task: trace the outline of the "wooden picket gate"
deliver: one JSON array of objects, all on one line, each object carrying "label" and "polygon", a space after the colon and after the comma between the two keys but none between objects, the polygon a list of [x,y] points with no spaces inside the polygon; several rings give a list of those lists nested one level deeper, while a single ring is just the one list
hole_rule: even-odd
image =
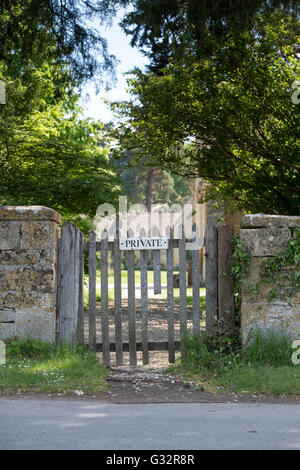
[{"label": "wooden picket gate", "polygon": [[[141,342],[137,342],[136,335],[135,257],[133,249],[125,252],[127,269],[128,313],[128,342],[123,342],[122,293],[121,262],[122,254],[119,244],[119,234],[117,229],[115,240],[110,242],[105,236],[101,241],[96,241],[96,233],[91,230],[88,242],[84,243],[82,234],[74,224],[64,223],[58,249],[57,340],[71,343],[84,342],[84,316],[83,299],[84,253],[88,252],[88,268],[89,284],[87,331],[85,342],[93,351],[103,352],[103,363],[108,367],[111,362],[111,352],[115,352],[117,365],[123,365],[123,351],[129,352],[129,365],[137,365],[137,352],[142,351],[143,364],[149,364],[149,351],[167,350],[170,364],[175,361],[175,350],[182,350],[183,340],[187,332],[187,244],[192,242],[184,237],[175,240],[171,230],[166,251],[168,334],[167,341],[148,341],[148,290],[147,277],[149,250],[139,250],[140,283],[141,297]],[[234,307],[233,280],[230,274],[230,261],[232,254],[233,229],[231,225],[218,224],[216,225],[208,224],[204,241],[206,261],[206,328],[210,333],[216,324],[226,324],[229,329],[234,324]],[[193,297],[192,314],[192,334],[196,336],[200,335],[200,279],[199,250],[192,249],[192,293]],[[176,340],[174,332],[174,248],[179,248],[179,291],[180,339]],[[109,290],[108,277],[109,255],[111,255],[114,273],[114,332],[115,340],[111,341],[109,327]],[[96,306],[96,293],[97,251],[100,255],[101,305],[101,343],[97,343],[96,326],[97,311]],[[160,250],[151,250],[153,266],[154,293],[159,294],[161,290]]]}]

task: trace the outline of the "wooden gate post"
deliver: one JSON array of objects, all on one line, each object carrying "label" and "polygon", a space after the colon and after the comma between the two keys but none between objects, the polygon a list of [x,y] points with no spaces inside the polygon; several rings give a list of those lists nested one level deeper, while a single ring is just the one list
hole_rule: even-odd
[{"label": "wooden gate post", "polygon": [[234,292],[234,280],[231,271],[231,264],[233,252],[233,242],[234,232],[231,224],[219,224],[215,225],[210,222],[207,227],[206,238],[206,330],[208,334],[212,334],[214,328],[218,326],[219,333],[226,334],[231,332],[235,328]]},{"label": "wooden gate post", "polygon": [[233,241],[234,235],[233,226],[230,224],[217,224],[218,240],[218,320],[220,332],[223,334],[227,334],[233,331],[235,324],[234,293],[234,281],[233,276],[231,273],[231,264],[233,252]]},{"label": "wooden gate post", "polygon": [[206,236],[206,245],[205,249],[206,261],[206,333],[211,334],[215,325],[216,325],[218,316],[218,233],[215,224],[210,223],[207,225]]},{"label": "wooden gate post", "polygon": [[64,342],[74,345],[78,338],[83,338],[83,333],[81,330],[83,327],[83,295],[82,291],[83,285],[83,263],[82,265],[83,240],[81,232],[73,222],[69,223],[63,223],[62,228],[62,235],[58,245],[58,270],[57,317],[57,341]]}]

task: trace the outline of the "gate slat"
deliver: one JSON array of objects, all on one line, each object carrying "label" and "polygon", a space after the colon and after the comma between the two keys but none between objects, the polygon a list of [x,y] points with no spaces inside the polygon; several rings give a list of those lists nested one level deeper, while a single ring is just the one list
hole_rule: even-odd
[{"label": "gate slat", "polygon": [[218,282],[217,275],[218,277],[217,254],[218,245],[217,238],[217,229],[215,225],[211,223],[207,224],[206,237],[206,245],[205,249],[206,253],[206,333],[211,334],[216,322],[218,311]]},{"label": "gate slat", "polygon": [[174,329],[174,304],[173,281],[173,229],[170,229],[169,247],[167,251],[167,292],[168,314],[168,342],[169,362],[174,364],[175,360],[175,352]]},{"label": "gate slat", "polygon": [[123,356],[122,333],[122,306],[121,283],[121,253],[119,247],[119,224],[117,218],[116,235],[114,245],[114,300],[115,322],[115,332],[116,354],[116,365],[123,365]]},{"label": "gate slat", "polygon": [[[154,287],[154,294],[161,294],[161,276],[160,255],[160,251],[158,250],[153,250],[152,255],[153,267]],[[153,227],[153,236],[159,236],[159,230],[157,226]]]},{"label": "gate slat", "polygon": [[147,250],[140,250],[140,258],[141,280],[141,312],[142,334],[143,363],[144,365],[149,363],[148,342],[148,300],[147,277]]},{"label": "gate slat", "polygon": [[186,253],[185,238],[184,227],[182,226],[181,237],[179,240],[179,278],[180,300],[180,330],[181,350],[183,354],[183,348],[184,338],[187,332],[187,323],[186,300]]},{"label": "gate slat", "polygon": [[89,347],[94,350],[96,346],[96,233],[92,230],[89,235]]},{"label": "gate slat", "polygon": [[110,365],[110,354],[109,333],[108,310],[108,239],[105,233],[103,232],[101,242],[101,292],[101,320],[102,332],[103,354],[103,363],[106,367]]},{"label": "gate slat", "polygon": [[73,306],[74,310],[73,311],[73,344],[75,344],[77,340],[78,325],[79,317],[79,313],[80,307],[79,309],[80,291],[80,281],[81,277],[80,272],[81,266],[80,247],[80,243],[81,233],[79,229],[75,224],[71,222],[72,227],[73,225],[74,255],[74,286],[73,297],[74,295]]},{"label": "gate slat", "polygon": [[161,294],[161,278],[160,259],[160,251],[158,250],[153,250],[152,257],[153,263],[154,283],[154,294]]},{"label": "gate slat", "polygon": [[[193,335],[200,337],[200,274],[199,253],[199,249],[195,246],[196,249],[192,249],[192,280],[193,302]],[[197,240],[197,226],[195,223],[193,229]]]},{"label": "gate slat", "polygon": [[79,232],[79,299],[78,312],[77,337],[77,343],[84,344],[84,299],[83,295],[84,285],[84,255],[83,251],[84,237],[82,232]]},{"label": "gate slat", "polygon": [[128,287],[128,323],[129,331],[129,353],[130,365],[137,365],[136,344],[136,321],[135,298],[135,281],[134,258],[134,251],[129,250],[131,251],[127,251],[127,265]]}]

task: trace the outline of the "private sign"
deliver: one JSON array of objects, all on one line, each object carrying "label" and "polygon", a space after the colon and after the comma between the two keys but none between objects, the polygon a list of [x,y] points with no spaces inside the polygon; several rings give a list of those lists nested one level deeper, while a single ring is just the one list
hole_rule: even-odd
[{"label": "private sign", "polygon": [[168,237],[150,237],[148,238],[120,238],[119,242],[119,246],[120,250],[151,250],[168,249]]}]

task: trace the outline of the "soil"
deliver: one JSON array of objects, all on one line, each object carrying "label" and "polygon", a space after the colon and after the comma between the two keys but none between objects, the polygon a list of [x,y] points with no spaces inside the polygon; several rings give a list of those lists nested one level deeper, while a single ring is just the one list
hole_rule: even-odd
[{"label": "soil", "polygon": [[218,390],[209,390],[209,387],[204,384],[198,384],[192,380],[188,380],[181,376],[177,376],[169,373],[161,369],[151,371],[141,369],[133,370],[132,368],[124,370],[116,369],[112,370],[108,379],[110,385],[107,393],[112,403],[212,403],[225,403],[230,402],[251,403],[300,403],[300,397],[270,397],[262,395],[240,395],[233,393],[222,393]]},{"label": "soil", "polygon": [[74,393],[63,394],[53,393],[49,394],[45,393],[27,392],[13,393],[4,392],[0,393],[1,398],[13,399],[66,400],[95,401],[100,401],[118,404],[144,404],[167,403],[257,403],[300,404],[300,396],[286,396],[272,397],[264,395],[239,395],[235,393],[221,393],[218,389],[212,390],[205,384],[198,384],[192,380],[188,380],[181,376],[168,373],[165,369],[157,369],[151,370],[143,368],[133,368],[124,367],[120,368],[111,368],[108,380],[108,389],[106,392],[96,393],[90,395],[84,394],[79,396]]},{"label": "soil", "polygon": [[[233,393],[223,393],[219,390],[205,384],[199,384],[180,375],[174,375],[169,372],[168,351],[149,351],[149,365],[142,365],[142,352],[137,352],[137,360],[138,366],[129,366],[129,353],[124,352],[124,366],[116,366],[115,353],[111,352],[111,366],[108,381],[108,391],[104,394],[97,394],[91,397],[82,397],[82,399],[100,399],[114,403],[211,403],[240,402],[247,403],[251,402],[290,403],[300,403],[300,396],[290,397],[283,396],[277,397],[271,397],[263,395],[240,395]],[[148,327],[149,341],[167,341],[168,335],[168,325],[167,300],[155,298],[148,301]],[[127,300],[122,301],[122,313],[123,323],[122,327],[123,341],[128,341],[128,313]],[[174,303],[174,320],[175,340],[179,340],[180,332],[179,303]],[[141,326],[140,301],[136,299],[136,325],[137,341],[141,341]],[[114,342],[114,314],[113,303],[109,304],[109,327],[110,341]],[[97,342],[101,342],[101,330],[100,311],[101,303],[97,301],[97,318],[96,322]],[[192,328],[192,306],[187,305],[187,327]],[[88,319],[86,316],[85,327],[86,340],[88,333]],[[99,359],[102,364],[102,354],[98,353]],[[176,352],[176,357],[179,358],[180,353]]]}]

